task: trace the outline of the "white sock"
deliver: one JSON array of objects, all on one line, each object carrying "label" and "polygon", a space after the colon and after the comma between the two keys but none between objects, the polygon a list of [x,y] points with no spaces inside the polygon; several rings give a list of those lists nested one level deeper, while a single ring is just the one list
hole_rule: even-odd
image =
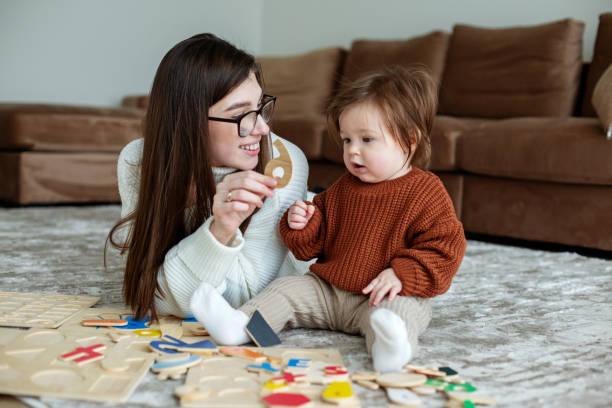
[{"label": "white sock", "polygon": [[379,372],[393,372],[402,371],[402,367],[412,358],[412,348],[408,340],[407,331],[403,320],[396,314],[388,309],[378,308],[370,314],[370,324],[374,332],[375,336],[371,351],[374,369]]},{"label": "white sock", "polygon": [[233,346],[248,343],[250,340],[245,330],[246,325],[248,324],[249,318],[245,313],[232,307],[213,286],[205,282],[202,282],[191,298],[190,305],[192,313],[197,319],[204,326],[216,343],[223,345],[229,345]]}]

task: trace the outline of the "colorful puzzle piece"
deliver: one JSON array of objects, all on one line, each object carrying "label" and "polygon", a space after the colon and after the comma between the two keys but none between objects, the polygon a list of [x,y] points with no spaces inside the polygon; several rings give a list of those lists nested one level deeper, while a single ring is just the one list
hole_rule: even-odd
[{"label": "colorful puzzle piece", "polygon": [[72,351],[64,354],[60,355],[60,358],[66,361],[72,361],[79,365],[88,363],[102,359],[105,356],[99,352],[103,350],[107,347],[103,344],[98,344],[87,347],[79,347]]}]

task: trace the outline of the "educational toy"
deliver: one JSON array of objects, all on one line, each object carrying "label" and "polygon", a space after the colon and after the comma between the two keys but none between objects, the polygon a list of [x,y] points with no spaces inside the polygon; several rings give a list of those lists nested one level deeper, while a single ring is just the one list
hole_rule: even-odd
[{"label": "educational toy", "polygon": [[0,326],[23,327],[56,328],[73,316],[82,309],[90,307],[101,298],[92,296],[81,296],[58,294],[28,293],[14,292],[0,292]]}]

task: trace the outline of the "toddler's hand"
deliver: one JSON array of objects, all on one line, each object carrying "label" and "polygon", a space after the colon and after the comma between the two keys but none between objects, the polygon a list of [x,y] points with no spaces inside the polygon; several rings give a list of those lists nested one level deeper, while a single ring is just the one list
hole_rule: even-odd
[{"label": "toddler's hand", "polygon": [[395,274],[392,268],[388,268],[384,270],[362,290],[362,294],[370,294],[369,305],[373,307],[378,306],[387,294],[389,301],[393,300],[395,297],[402,289],[402,284]]},{"label": "toddler's hand", "polygon": [[288,217],[288,224],[290,228],[295,230],[299,230],[303,229],[311,218],[314,213],[315,209],[314,205],[310,205],[301,200],[296,200],[293,205],[289,208]]}]

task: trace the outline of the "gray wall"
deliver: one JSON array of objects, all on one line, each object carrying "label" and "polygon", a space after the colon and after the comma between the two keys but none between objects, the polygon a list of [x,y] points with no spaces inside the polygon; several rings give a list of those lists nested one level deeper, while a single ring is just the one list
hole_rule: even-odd
[{"label": "gray wall", "polygon": [[290,55],[328,46],[349,47],[352,40],[358,38],[408,38],[438,29],[450,32],[457,22],[490,27],[538,24],[569,17],[585,22],[584,61],[591,60],[599,13],[612,10],[612,1],[606,0],[294,0],[0,0],[0,102],[41,102],[109,106],[117,106],[124,95],[148,93],[156,68],[164,54],[178,41],[200,32],[212,32],[257,55]]},{"label": "gray wall", "polygon": [[260,46],[263,0],[250,1],[238,0],[183,0],[177,1],[143,0],[0,0],[0,101],[39,102],[116,106],[125,94],[148,93],[157,67],[164,54],[176,43],[194,34],[205,32],[212,32],[251,52],[257,52]]}]

